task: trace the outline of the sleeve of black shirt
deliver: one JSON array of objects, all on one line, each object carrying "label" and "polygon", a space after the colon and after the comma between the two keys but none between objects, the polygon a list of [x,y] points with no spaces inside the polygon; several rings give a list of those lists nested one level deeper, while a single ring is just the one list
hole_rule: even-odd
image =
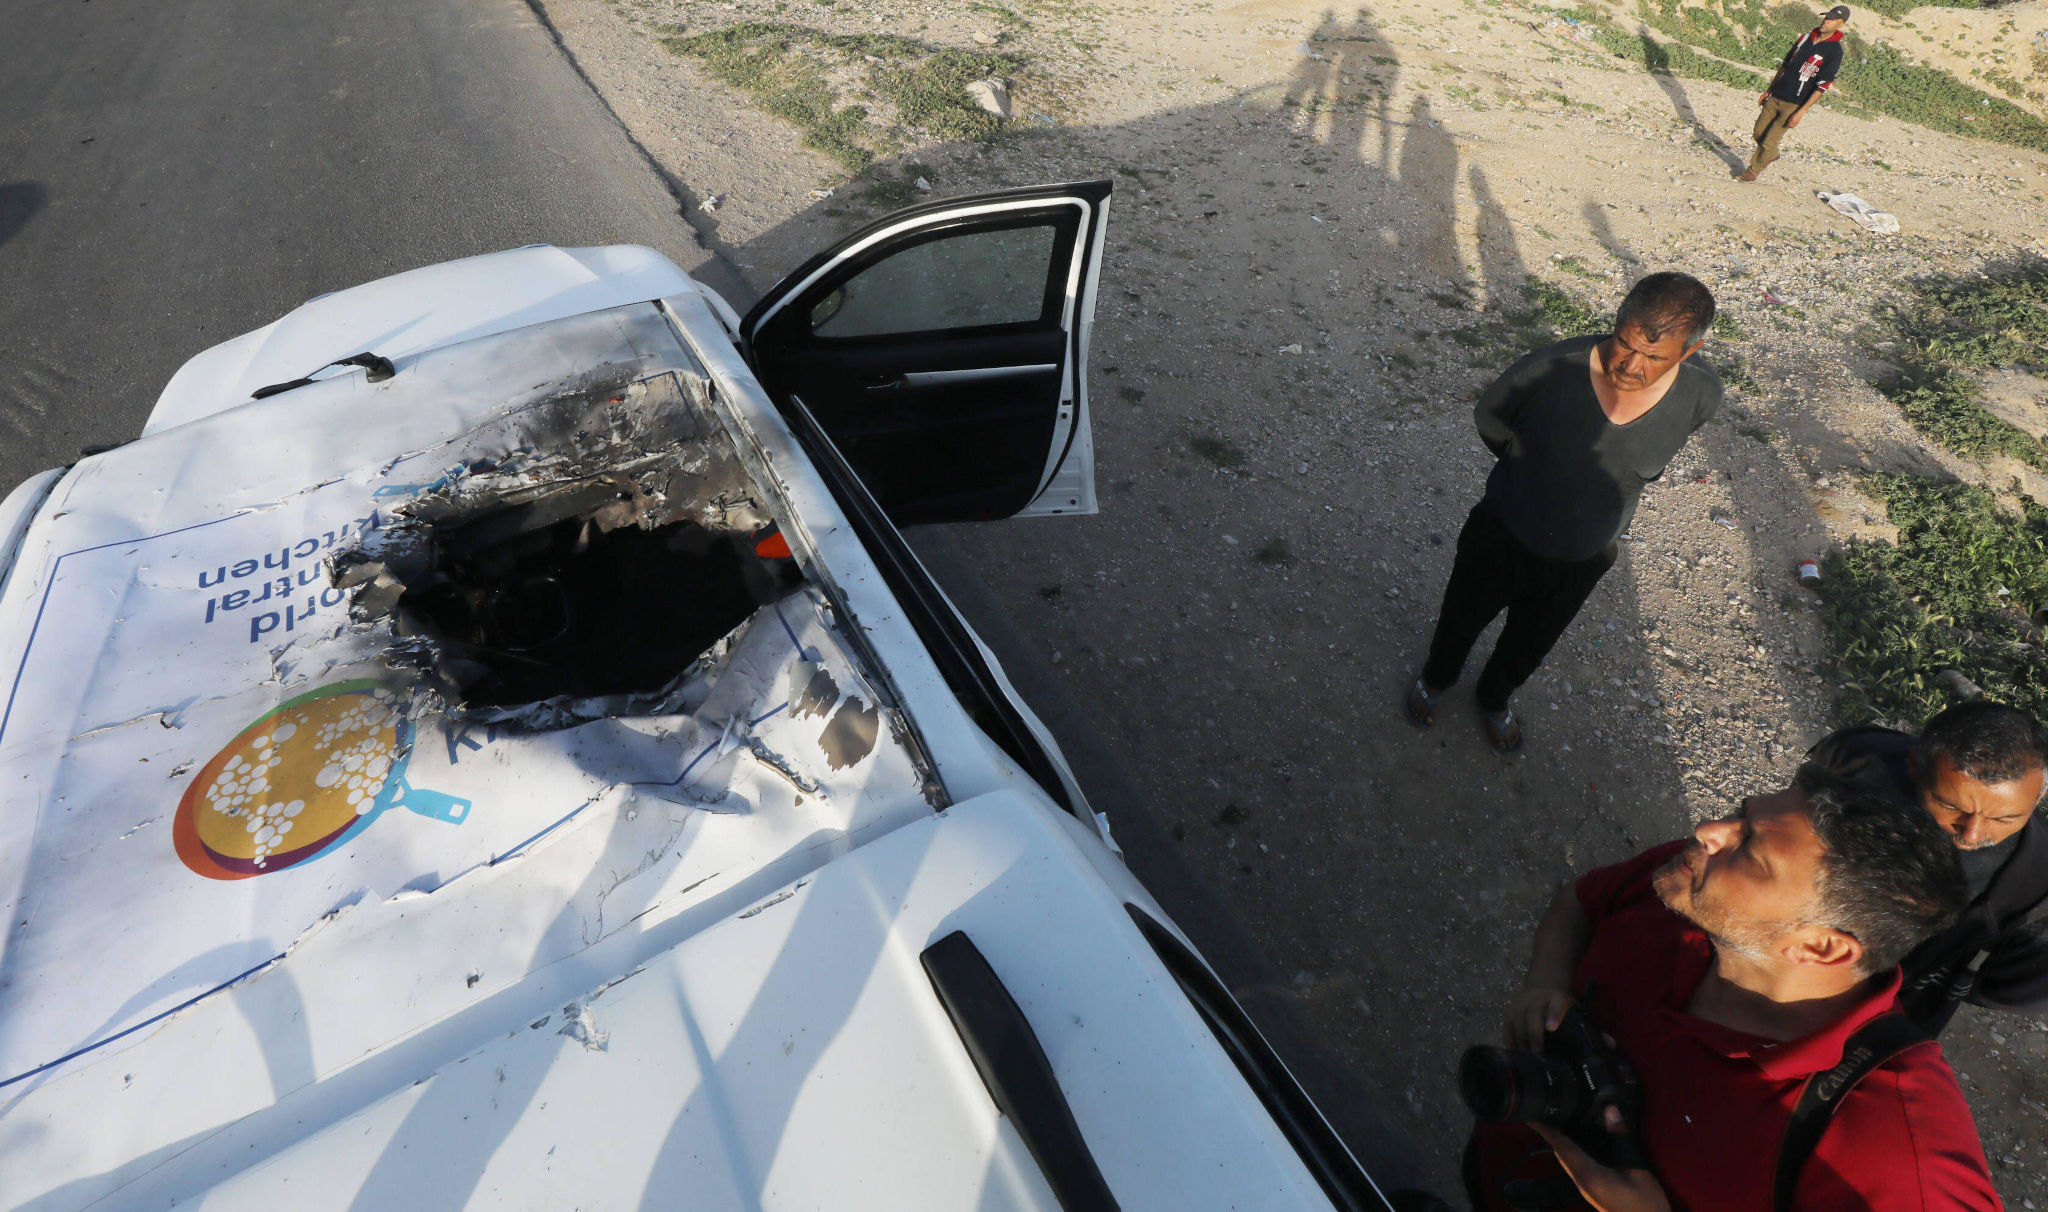
[{"label": "sleeve of black shirt", "polygon": [[2038,919],[2019,926],[2003,935],[1981,968],[1969,1001],[1988,1008],[2030,1015],[2048,1016],[2048,919]]},{"label": "sleeve of black shirt", "polygon": [[1506,454],[1514,438],[1513,423],[1518,417],[1525,399],[1524,390],[1540,373],[1547,361],[1548,348],[1524,355],[1499,376],[1482,394],[1474,410],[1475,424],[1482,441],[1497,458]]}]

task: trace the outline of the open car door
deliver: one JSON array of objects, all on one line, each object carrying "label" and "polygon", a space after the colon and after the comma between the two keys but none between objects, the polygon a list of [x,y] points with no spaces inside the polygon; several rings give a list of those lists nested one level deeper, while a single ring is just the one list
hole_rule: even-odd
[{"label": "open car door", "polygon": [[904,524],[1096,511],[1086,392],[1086,363],[1111,183],[1098,181],[1024,188],[928,204],[893,214],[814,258],[772,289],[741,322],[741,346],[769,395],[786,414],[799,404],[816,419],[894,522]]}]

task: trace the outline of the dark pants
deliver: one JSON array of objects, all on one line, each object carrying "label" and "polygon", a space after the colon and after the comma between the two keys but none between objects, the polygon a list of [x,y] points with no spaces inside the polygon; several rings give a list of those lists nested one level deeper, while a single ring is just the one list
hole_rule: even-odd
[{"label": "dark pants", "polygon": [[1509,615],[1494,650],[1479,676],[1476,696],[1482,709],[1496,713],[1506,707],[1510,695],[1534,673],[1617,556],[1613,544],[1590,560],[1558,561],[1532,554],[1511,536],[1484,499],[1471,512],[1457,540],[1455,560],[1422,678],[1433,691],[1454,685],[1479,634],[1504,607]]}]

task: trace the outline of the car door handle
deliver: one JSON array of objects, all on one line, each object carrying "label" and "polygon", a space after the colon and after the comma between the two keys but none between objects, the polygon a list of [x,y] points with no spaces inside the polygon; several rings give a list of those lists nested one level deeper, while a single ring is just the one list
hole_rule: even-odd
[{"label": "car door handle", "polygon": [[902,376],[903,384],[909,387],[950,385],[1054,373],[1059,370],[1059,363],[1036,364],[933,371],[909,372]]},{"label": "car door handle", "polygon": [[911,376],[903,374],[872,377],[864,383],[864,389],[871,393],[894,392],[907,386]]}]

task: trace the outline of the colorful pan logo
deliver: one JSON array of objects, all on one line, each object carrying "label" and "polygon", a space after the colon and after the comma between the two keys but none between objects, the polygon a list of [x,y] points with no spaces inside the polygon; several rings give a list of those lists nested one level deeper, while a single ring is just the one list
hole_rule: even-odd
[{"label": "colorful pan logo", "polygon": [[330,685],[286,702],[250,725],[198,771],[179,803],[172,832],[177,853],[188,868],[211,879],[233,880],[273,872],[310,860],[362,832],[384,809],[400,805],[417,814],[457,825],[469,815],[470,801],[410,787],[404,776],[412,730],[397,692],[373,680],[356,680]]}]

